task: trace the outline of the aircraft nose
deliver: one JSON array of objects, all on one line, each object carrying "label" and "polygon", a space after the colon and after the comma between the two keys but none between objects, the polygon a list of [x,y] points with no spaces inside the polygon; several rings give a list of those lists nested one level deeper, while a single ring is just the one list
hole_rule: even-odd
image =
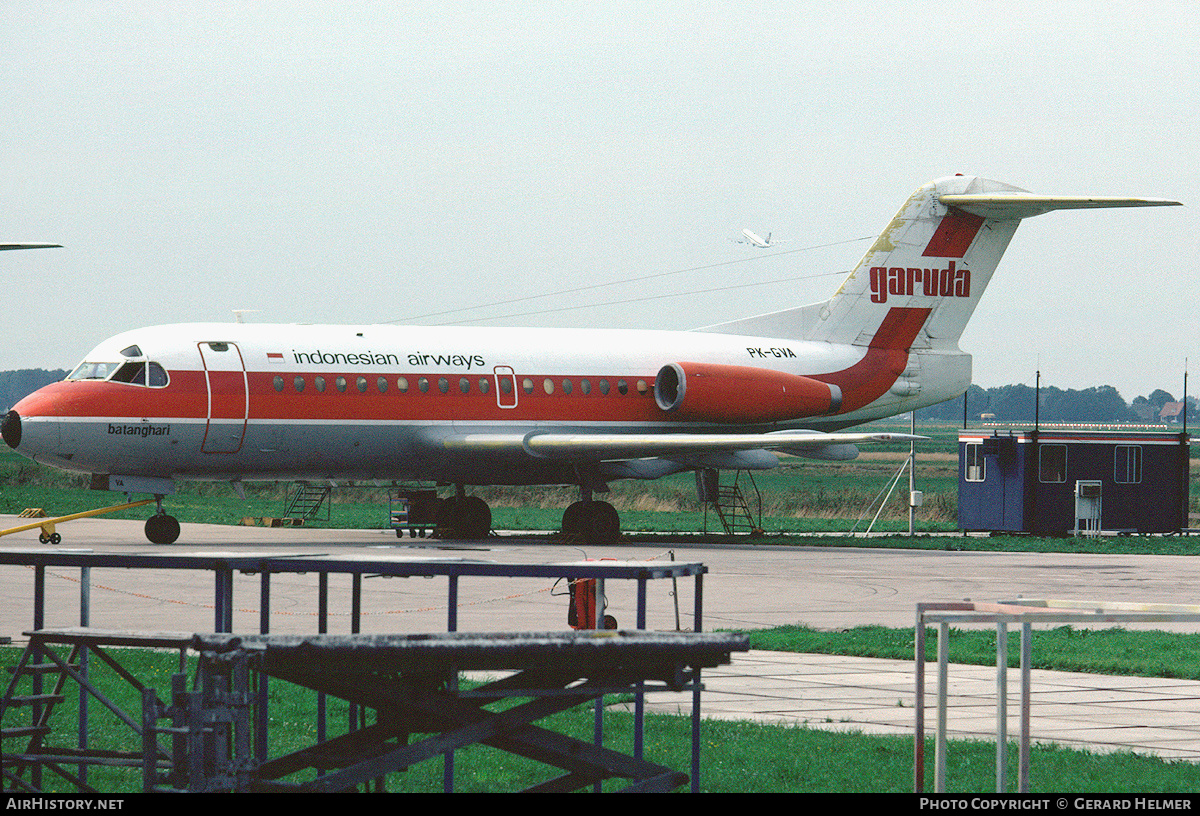
[{"label": "aircraft nose", "polygon": [[5,442],[13,449],[17,449],[21,442],[22,436],[21,416],[14,410],[10,410],[5,416],[2,422],[0,422],[0,434]]}]

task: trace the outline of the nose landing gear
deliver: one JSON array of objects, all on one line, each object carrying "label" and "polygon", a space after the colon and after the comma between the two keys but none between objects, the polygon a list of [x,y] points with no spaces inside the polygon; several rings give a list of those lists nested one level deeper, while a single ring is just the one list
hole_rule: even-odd
[{"label": "nose landing gear", "polygon": [[167,545],[174,543],[180,535],[180,525],[176,518],[165,513],[162,506],[162,496],[156,496],[157,512],[147,520],[144,530],[147,538],[152,544]]}]

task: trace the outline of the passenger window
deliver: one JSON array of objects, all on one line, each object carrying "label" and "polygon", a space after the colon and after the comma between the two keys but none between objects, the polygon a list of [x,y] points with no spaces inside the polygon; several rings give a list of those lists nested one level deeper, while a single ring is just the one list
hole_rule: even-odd
[{"label": "passenger window", "polygon": [[545,378],[543,382],[543,386],[544,390],[547,395],[552,395],[554,392],[554,385],[553,381],[549,378]]},{"label": "passenger window", "polygon": [[589,395],[591,391],[591,385],[588,379],[582,379],[580,385],[581,392],[585,395]]},{"label": "passenger window", "polygon": [[397,381],[397,386],[398,390],[402,393],[407,393],[409,386],[407,378],[403,377],[399,377]]},{"label": "passenger window", "polygon": [[368,388],[368,382],[366,378],[361,376],[357,378],[356,383],[357,390],[361,393],[365,393]]},{"label": "passenger window", "polygon": [[418,385],[419,389],[422,393],[427,393],[429,389],[429,380],[425,377],[421,377],[418,381]]},{"label": "passenger window", "polygon": [[529,394],[533,394],[534,385],[532,379],[528,378],[524,378],[522,382],[522,387],[525,393]]},{"label": "passenger window", "polygon": [[607,395],[610,390],[610,385],[606,379],[601,379],[599,382],[599,390],[602,395]]},{"label": "passenger window", "polygon": [[285,384],[284,378],[282,376],[276,375],[273,379],[274,388],[277,392],[281,392],[284,390]]},{"label": "passenger window", "polygon": [[[483,394],[488,394],[490,386],[488,378],[480,378],[478,383],[480,392]],[[511,384],[508,389],[511,390]],[[509,381],[505,380],[504,382],[506,383]]]},{"label": "passenger window", "polygon": [[464,394],[468,394],[470,389],[470,381],[466,378],[460,378],[459,382],[459,386],[460,392]]},{"label": "passenger window", "polygon": [[448,393],[449,387],[449,383],[447,378],[441,377],[438,381],[438,388],[441,393],[444,394]]},{"label": "passenger window", "polygon": [[563,392],[568,395],[572,393],[573,388],[572,383],[569,379],[565,379],[562,383]]},{"label": "passenger window", "polygon": [[377,386],[379,393],[386,393],[388,386],[387,380],[383,377],[379,377],[377,380]]},{"label": "passenger window", "polygon": [[638,393],[643,396],[647,394],[648,390],[648,386],[645,380],[638,379],[636,386]]},{"label": "passenger window", "polygon": [[326,386],[326,381],[324,377],[320,376],[316,376],[314,379],[314,385],[317,391],[321,393],[325,392]]},{"label": "passenger window", "polygon": [[297,392],[303,392],[305,385],[305,379],[301,376],[296,376],[294,379],[294,387]]},{"label": "passenger window", "polygon": [[618,381],[617,388],[620,394],[625,395],[628,393],[628,385],[626,381],[622,379]]},{"label": "passenger window", "polygon": [[346,392],[347,385],[347,381],[344,377],[340,376],[335,379],[335,385],[338,391],[342,393]]}]

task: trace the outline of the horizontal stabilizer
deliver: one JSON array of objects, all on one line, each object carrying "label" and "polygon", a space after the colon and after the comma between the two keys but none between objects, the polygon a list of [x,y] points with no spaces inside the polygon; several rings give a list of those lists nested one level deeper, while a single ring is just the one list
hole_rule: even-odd
[{"label": "horizontal stabilizer", "polygon": [[606,460],[660,457],[759,449],[801,453],[810,450],[817,452],[833,451],[831,446],[914,441],[928,438],[897,433],[823,433],[801,431],[760,434],[717,434],[671,433],[666,434],[574,433],[533,432],[528,434],[462,434],[445,437],[441,442],[446,449],[462,452],[521,450],[536,457],[550,459],[597,459]]},{"label": "horizontal stabilizer", "polygon": [[1177,206],[1180,202],[1163,199],[1109,197],[1093,196],[1049,196],[1020,192],[998,192],[993,193],[944,194],[937,197],[940,203],[960,209],[980,217],[1001,220],[1025,218],[1057,210],[1162,206]]}]

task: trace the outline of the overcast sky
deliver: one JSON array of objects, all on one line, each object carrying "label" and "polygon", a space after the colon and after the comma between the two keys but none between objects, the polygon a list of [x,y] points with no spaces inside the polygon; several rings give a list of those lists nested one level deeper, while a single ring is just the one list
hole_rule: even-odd
[{"label": "overcast sky", "polygon": [[[1022,223],[961,344],[975,356],[975,383],[986,387],[1034,380],[1064,388],[1114,384],[1128,401],[1159,387],[1180,394],[1185,357],[1200,372],[1197,317],[1200,295],[1200,13],[1188,2],[922,3],[752,3],[617,2],[143,3],[0,0],[4,52],[0,64],[0,240],[62,243],[64,249],[0,253],[3,302],[0,368],[69,368],[103,338],[138,326],[185,321],[231,321],[233,309],[257,309],[253,322],[480,322],[471,324],[688,328],[826,299],[902,203],[917,185],[954,172],[989,177],[1039,193],[1150,196],[1184,201],[1182,208],[1050,213]],[[743,228],[788,240],[777,257],[733,242]],[[649,280],[532,299],[517,299],[648,276]]]}]

